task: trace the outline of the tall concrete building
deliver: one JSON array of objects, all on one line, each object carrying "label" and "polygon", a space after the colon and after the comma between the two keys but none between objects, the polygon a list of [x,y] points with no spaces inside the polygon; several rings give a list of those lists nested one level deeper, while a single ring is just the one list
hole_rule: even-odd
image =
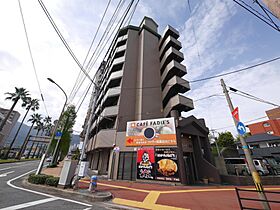
[{"label": "tall concrete building", "polygon": [[[136,180],[136,163],[137,147],[130,147],[126,145],[126,134],[127,122],[141,120],[145,120],[163,118],[167,118],[171,116],[171,111],[176,109],[179,113],[188,111],[194,108],[192,100],[183,94],[190,90],[189,82],[181,77],[187,74],[186,68],[181,62],[185,59],[181,51],[182,46],[179,40],[179,31],[168,25],[161,36],[158,32],[158,24],[152,19],[146,16],[138,27],[129,25],[119,31],[116,39],[109,50],[109,55],[107,60],[102,62],[94,80],[96,86],[90,101],[90,107],[93,107],[93,113],[89,109],[84,126],[83,137],[89,125],[89,140],[86,146],[86,152],[90,170],[92,173],[105,174],[110,178],[117,179]],[[181,134],[181,138],[185,138],[183,145],[185,145],[185,154],[196,149],[198,149],[196,161],[202,159],[198,165],[204,161],[210,164],[205,169],[211,174],[213,169],[213,179],[218,180],[216,170],[210,163],[211,157],[207,135],[209,130],[205,127],[204,121],[191,117],[191,119],[186,119],[180,118],[180,123],[183,129],[187,129],[188,134]],[[197,148],[192,147],[191,133],[198,137],[198,133],[203,133]],[[199,179],[204,173],[200,173],[201,169],[196,169],[192,168],[192,179]],[[90,123],[90,114],[92,114],[92,120]],[[194,161],[194,159],[188,161]]]},{"label": "tall concrete building", "polygon": [[[16,111],[13,111],[8,119],[8,120],[0,133],[0,147],[4,146],[4,144],[10,133],[12,129],[15,125],[17,121],[20,116],[20,113]],[[6,115],[9,111],[8,109],[0,108],[0,122],[4,119]]]}]

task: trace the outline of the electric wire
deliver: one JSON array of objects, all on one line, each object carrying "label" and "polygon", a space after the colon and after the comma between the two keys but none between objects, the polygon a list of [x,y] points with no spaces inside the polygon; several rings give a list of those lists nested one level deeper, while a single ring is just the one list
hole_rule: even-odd
[{"label": "electric wire", "polygon": [[77,65],[78,65],[80,69],[86,76],[92,83],[94,81],[91,78],[84,69],[80,62],[79,61],[70,47],[67,42],[64,38],[60,31],[56,25],[50,14],[42,1],[43,0],[38,0],[39,3],[44,12],[55,31],[59,37],[63,44],[66,48],[69,53],[74,60]]},{"label": "electric wire", "polygon": [[199,79],[190,81],[190,83],[194,83],[203,81],[216,78],[221,77],[232,74],[248,70],[248,69],[252,69],[256,67],[260,66],[276,61],[280,59],[280,55],[279,57],[276,57],[272,59],[261,62],[250,66],[228,72],[220,74],[219,74],[212,76]]},{"label": "electric wire", "polygon": [[[252,14],[260,20],[262,21],[277,31],[280,32],[280,30],[278,26],[276,27],[275,28],[275,23],[273,22],[274,23],[270,23],[270,20],[269,20],[264,16],[254,9],[243,1],[241,0],[233,0],[233,1],[246,10]],[[252,9],[254,11],[249,10]],[[250,9],[246,8],[249,7]],[[260,16],[256,15],[259,14]],[[263,17],[260,17],[261,15]],[[241,2],[238,2],[239,1]]]},{"label": "electric wire", "polygon": [[[128,6],[124,14],[123,14],[113,30],[114,31],[116,31],[116,34],[112,42],[113,43],[114,43],[117,37],[118,32],[122,26],[125,19],[128,13],[129,12],[134,1],[135,0],[132,0],[130,4]],[[107,40],[99,52],[97,56],[98,56],[93,62],[91,65],[93,65],[89,68],[92,68],[95,63],[106,45],[111,38],[111,36],[115,33],[111,33],[110,37]],[[134,7],[133,11],[132,11],[130,16],[129,17],[129,23],[131,19],[132,18],[138,4],[139,0],[138,0]],[[83,98],[82,102],[83,102],[89,90],[89,88],[86,92],[86,93]],[[116,30],[116,29],[119,24],[119,27],[117,31]],[[80,108],[82,104],[80,104],[79,106]],[[109,51],[108,49],[107,53]],[[105,59],[106,58],[102,59],[105,60]]]},{"label": "electric wire", "polygon": [[243,95],[235,92],[232,92],[232,93],[243,97],[257,101],[268,104],[274,106],[279,107],[279,105],[266,101],[262,99],[257,98],[248,96],[247,95]]},{"label": "electric wire", "polygon": [[115,41],[117,37],[118,33],[117,33],[120,29],[122,26],[124,21],[127,16],[128,12],[129,12],[134,1],[135,0],[131,0],[130,4],[127,7],[125,11],[114,28],[113,31],[109,37],[105,43],[103,43],[103,47],[99,51],[98,56],[96,56],[95,60],[92,62],[89,68],[92,69],[92,68],[96,62],[101,53],[104,49],[114,33],[113,32],[117,30],[116,29],[119,24],[119,26],[117,32],[115,34],[115,36],[112,41],[111,44],[108,49],[106,54],[105,55],[103,60],[107,60],[105,58],[108,53],[113,45],[113,44]]},{"label": "electric wire", "polygon": [[[111,18],[108,23],[104,32],[91,57],[88,62],[88,63],[85,68],[86,69],[87,69],[88,74],[91,70],[90,68],[89,70],[89,65],[93,57],[100,46],[101,43],[103,43],[104,36],[107,32],[108,34],[110,30],[115,21],[125,1],[121,0],[120,0]],[[78,87],[76,89],[74,94],[72,95],[75,96],[81,87],[85,79],[85,77],[84,77],[80,79]],[[75,97],[71,97],[73,98]],[[108,30],[109,28],[109,31]]]},{"label": "electric wire", "polygon": [[[264,117],[260,117],[250,120],[243,122],[246,123],[247,123],[262,119],[267,118],[267,116],[262,116]],[[223,129],[235,127],[234,125],[230,125],[232,126],[227,126],[219,128],[218,128],[211,129],[215,131],[216,130],[222,130]]]},{"label": "electric wire", "polygon": [[200,66],[202,66],[200,53],[199,50],[199,46],[195,30],[193,20],[191,16],[192,12],[190,4],[190,0],[187,0],[189,12],[189,19],[191,23],[191,26],[193,33],[195,41],[195,43],[194,43],[196,47],[198,58]]},{"label": "electric wire", "polygon": [[22,21],[24,29],[26,39],[28,47],[29,53],[31,60],[37,83],[41,98],[46,112],[47,116],[49,116],[48,112],[44,99],[41,88],[35,64],[32,52],[29,39],[26,26],[23,13],[22,7],[20,1],[21,0],[18,0],[18,3],[20,11]]},{"label": "electric wire", "polygon": [[[91,50],[94,42],[96,38],[100,28],[106,15],[108,9],[111,2],[111,0],[109,0],[106,7],[104,12],[103,13],[102,17],[100,21],[97,29],[92,40],[89,48],[86,55],[82,65],[84,67],[85,64]],[[79,73],[75,83],[70,93],[69,98],[71,99],[73,93],[76,86],[81,75],[81,71],[79,71]],[[74,96],[73,97],[74,99]]]}]

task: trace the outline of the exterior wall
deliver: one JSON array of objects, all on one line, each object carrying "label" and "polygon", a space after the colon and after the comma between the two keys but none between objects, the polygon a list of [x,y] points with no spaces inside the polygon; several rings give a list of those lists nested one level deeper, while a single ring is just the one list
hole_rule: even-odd
[{"label": "exterior wall", "polygon": [[[275,120],[271,120],[263,121],[261,122],[248,125],[250,131],[252,135],[263,133],[274,134],[272,135],[280,136],[280,119],[273,119]],[[269,126],[265,126],[266,124],[267,122]],[[271,133],[272,132],[274,133]]]},{"label": "exterior wall", "polygon": [[[8,119],[8,120],[2,130],[0,134],[0,146],[4,146],[5,142],[9,135],[12,129],[15,125],[20,116],[19,112],[15,111],[13,111]],[[5,118],[4,117],[8,112],[9,111],[8,109],[0,108],[0,112],[1,116],[0,115],[1,120]]]},{"label": "exterior wall", "polygon": [[270,120],[276,119],[280,119],[280,107],[279,107],[277,108],[276,108],[269,110],[266,111],[266,114]]},{"label": "exterior wall", "polygon": [[[161,37],[157,31],[157,24],[150,18],[145,17],[139,27],[129,26],[120,30],[117,38],[109,52],[108,60],[104,61],[98,70],[95,80],[97,85],[98,93],[94,92],[91,101],[94,108],[92,116],[93,120],[89,123],[90,110],[86,117],[83,134],[88,126],[90,126],[90,140],[86,147],[87,155],[92,171],[101,174],[108,174],[108,178],[116,179],[121,178],[128,178],[135,179],[136,157],[137,147],[126,147],[125,142],[127,121],[131,121],[169,117],[172,110],[187,111],[193,109],[193,101],[181,94],[190,90],[188,81],[181,78],[186,74],[186,67],[180,63],[185,59],[180,51],[182,46],[178,40],[179,34],[174,28],[168,26]],[[207,171],[214,181],[219,181],[217,170],[211,163],[211,158],[210,147],[207,136],[209,131],[204,125],[197,125],[204,130],[203,135],[198,129],[194,129],[198,140],[201,136],[201,140],[191,142],[195,145],[196,151],[184,151],[186,154],[185,158],[194,162],[196,168],[193,177],[196,181],[201,178],[205,177]],[[116,67],[118,72],[122,71],[119,86],[110,86],[111,79],[112,75],[117,72],[112,72]],[[114,101],[113,96],[118,98],[114,106],[106,104],[106,100]],[[114,145],[118,147],[119,151],[113,152]],[[202,164],[205,169],[200,169]],[[120,52],[119,57],[115,57]],[[204,154],[201,153],[203,147]],[[193,117],[192,120],[198,120]]]}]

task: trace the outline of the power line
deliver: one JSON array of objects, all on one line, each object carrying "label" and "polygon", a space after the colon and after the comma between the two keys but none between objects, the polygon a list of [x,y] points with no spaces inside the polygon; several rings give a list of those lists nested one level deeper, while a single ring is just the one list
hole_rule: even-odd
[{"label": "power line", "polygon": [[66,41],[58,28],[55,23],[47,9],[42,1],[43,0],[38,0],[38,1],[40,5],[47,17],[54,29],[57,34],[61,40],[63,44],[66,48],[70,54],[71,56],[79,67],[82,72],[83,70],[83,72],[90,81],[93,82],[93,80],[91,78],[84,69],[83,67],[75,55],[70,47]]},{"label": "power line", "polygon": [[[263,117],[256,118],[251,120],[246,121],[243,123],[247,123],[262,119],[267,118],[267,116],[263,116]],[[223,129],[235,127],[234,125],[230,125],[232,126],[227,126],[219,128],[211,129],[214,130],[222,130]]]},{"label": "power line", "polygon": [[[97,29],[91,42],[90,46],[88,50],[85,58],[82,65],[84,68],[85,63],[92,48],[94,42],[96,38],[100,28],[103,22],[104,18],[106,15],[108,9],[111,2],[111,0],[109,0],[106,7],[99,24]],[[79,71],[79,73],[75,83],[70,93],[69,98],[71,98],[75,88],[78,83],[79,78],[81,75],[81,71]],[[73,97],[74,99],[74,96]]]},{"label": "power line", "polygon": [[[91,60],[92,62],[93,57],[100,46],[101,43],[103,43],[104,36],[110,31],[113,24],[114,24],[115,20],[119,13],[121,8],[122,8],[124,1],[122,0],[120,0],[112,16],[107,25],[105,30],[94,51],[85,68],[86,68],[88,73],[92,70],[89,67]],[[85,79],[85,77],[84,77],[80,79],[79,86],[76,88],[74,96],[75,96],[78,91],[83,83]]]},{"label": "power line", "polygon": [[44,101],[44,99],[41,88],[38,77],[37,71],[35,65],[34,59],[33,57],[31,48],[29,39],[27,31],[26,26],[24,19],[23,11],[21,5],[20,0],[18,0],[19,7],[22,21],[24,29],[26,39],[27,43],[30,56],[33,68],[35,74],[36,82],[37,80],[38,90],[39,88],[41,98],[44,105],[44,106],[47,116],[49,116],[46,105]]},{"label": "power line", "polygon": [[259,98],[246,95],[238,94],[240,93],[233,92],[233,94],[235,94],[249,99],[257,101],[271,105],[278,107],[279,107],[279,105],[269,102]]},{"label": "power line", "polygon": [[275,61],[280,59],[280,55],[279,57],[274,58],[266,61],[255,64],[247,67],[232,71],[225,73],[212,76],[199,79],[191,81],[190,82],[190,83],[194,83],[203,81],[216,78],[221,77],[232,74],[248,70],[248,69],[252,69],[256,67],[264,65]]},{"label": "power line", "polygon": [[[117,38],[118,31],[119,31],[123,24],[130,10],[132,5],[133,5],[134,0],[132,0],[126,9],[126,10],[123,14],[113,30],[114,31],[116,31],[115,37],[114,37],[110,47],[109,48],[103,60],[105,60],[105,58],[108,52],[109,52],[112,45],[112,43],[114,43]],[[99,48],[99,52],[96,58],[91,64],[89,68],[91,69],[99,57],[101,53],[104,49],[109,40],[110,40],[113,33],[109,36],[109,37],[105,43],[106,44],[102,44],[103,46],[100,51],[100,49]],[[132,18],[138,4],[139,0],[138,0],[135,5],[132,12],[131,12],[128,23],[129,25],[131,18]],[[86,93],[82,101],[83,102],[86,96]],[[119,27],[117,31],[116,30],[116,29],[119,24]],[[107,33],[111,30],[111,26],[109,30]],[[79,105],[79,106],[80,107],[82,104]],[[87,93],[89,90],[88,88]],[[114,25],[112,24],[111,24],[112,26]],[[94,54],[96,52],[95,50]],[[93,57],[94,56],[90,57],[93,58]]]}]

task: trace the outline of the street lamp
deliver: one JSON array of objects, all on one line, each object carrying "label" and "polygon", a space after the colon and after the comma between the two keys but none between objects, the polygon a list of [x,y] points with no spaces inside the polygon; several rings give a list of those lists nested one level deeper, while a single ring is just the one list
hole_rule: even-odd
[{"label": "street lamp", "polygon": [[[56,131],[58,127],[60,121],[61,121],[63,113],[67,103],[68,99],[68,98],[65,92],[55,81],[50,78],[47,78],[48,80],[54,84],[64,93],[65,97],[65,102],[63,108],[61,112],[58,120],[56,124],[55,125],[52,135],[50,139],[50,141],[47,148],[45,152],[42,156],[41,160],[37,169],[36,174],[37,175],[41,173],[42,167],[44,162],[49,149],[50,149],[51,143],[54,138],[56,134]],[[59,138],[55,148],[55,150],[53,154],[52,163],[58,148],[60,140],[60,138]]]}]

